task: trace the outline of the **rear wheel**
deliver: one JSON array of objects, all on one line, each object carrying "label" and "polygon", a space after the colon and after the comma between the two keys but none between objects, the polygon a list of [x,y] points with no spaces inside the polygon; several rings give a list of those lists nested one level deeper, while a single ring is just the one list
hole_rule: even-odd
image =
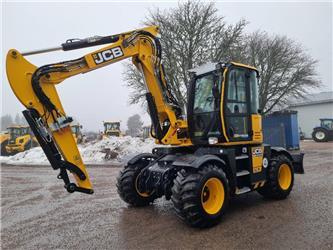
[{"label": "rear wheel", "polygon": [[117,179],[117,189],[118,193],[122,199],[127,203],[131,205],[139,207],[148,205],[155,200],[158,196],[154,193],[149,193],[141,192],[138,188],[138,180],[140,176],[142,169],[148,165],[150,161],[146,159],[141,159],[140,161],[134,164],[128,165],[121,171]]},{"label": "rear wheel", "polygon": [[318,128],[313,131],[312,136],[313,140],[317,142],[326,142],[328,139],[328,134],[326,130],[321,128]]},{"label": "rear wheel", "polygon": [[177,215],[184,220],[190,225],[194,227],[209,227],[218,223],[222,217],[228,204],[229,198],[229,187],[227,178],[223,170],[215,165],[209,164],[200,169],[200,170],[188,172],[184,170],[181,170],[174,181],[174,185],[172,189],[172,201]]},{"label": "rear wheel", "polygon": [[285,199],[290,193],[293,187],[294,177],[294,173],[291,161],[284,155],[279,155],[272,158],[268,167],[268,172],[267,181],[263,187],[257,191],[263,196],[268,198],[281,199]]}]

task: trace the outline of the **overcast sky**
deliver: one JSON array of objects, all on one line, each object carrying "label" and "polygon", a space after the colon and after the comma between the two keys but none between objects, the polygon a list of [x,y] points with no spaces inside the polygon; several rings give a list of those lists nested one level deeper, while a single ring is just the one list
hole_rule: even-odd
[{"label": "overcast sky", "polygon": [[[83,38],[95,35],[110,35],[138,28],[150,9],[157,7],[164,9],[177,6],[176,2],[159,3],[155,2],[128,3],[122,2],[110,3],[26,3],[4,3],[2,11],[2,65],[5,65],[5,55],[10,48],[15,48],[21,51],[57,46],[71,38]],[[323,83],[323,87],[315,92],[332,90],[332,3],[328,2],[315,3],[307,2],[281,3],[217,2],[216,6],[228,23],[234,23],[243,18],[250,22],[245,31],[250,32],[258,29],[267,31],[271,34],[286,35],[302,44],[311,56],[319,61],[317,71]],[[67,115],[76,117],[86,130],[102,130],[102,120],[122,120],[122,129],[125,129],[127,118],[136,113],[142,115],[146,125],[151,121],[139,105],[129,105],[128,101],[130,92],[122,79],[122,73],[124,69],[121,63],[117,63],[90,73],[73,77],[57,86],[58,91]],[[10,88],[6,77],[4,67],[2,67],[2,82],[1,86],[2,104],[2,114],[15,114],[21,112],[24,108],[15,97]],[[92,48],[68,52],[56,52],[27,57],[30,61],[38,66],[45,64],[79,57],[97,48]]]}]

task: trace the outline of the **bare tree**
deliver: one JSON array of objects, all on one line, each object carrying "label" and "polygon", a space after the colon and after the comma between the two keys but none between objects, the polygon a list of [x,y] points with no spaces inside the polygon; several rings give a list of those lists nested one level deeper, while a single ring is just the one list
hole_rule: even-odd
[{"label": "bare tree", "polygon": [[[241,20],[234,25],[227,25],[223,17],[218,15],[214,3],[201,3],[197,1],[181,2],[177,7],[163,12],[158,9],[151,11],[144,24],[149,25],[158,25],[161,29],[163,54],[162,56],[168,82],[171,90],[182,107],[186,102],[188,75],[188,70],[209,61],[216,62],[224,62],[233,61],[245,63],[257,67],[261,76],[259,83],[260,101],[260,107],[264,114],[270,112],[277,105],[283,106],[290,98],[303,96],[309,89],[321,85],[316,76],[316,60],[312,59],[298,43],[284,36],[275,35],[271,36],[264,32],[259,31],[248,35],[244,34],[245,21]],[[138,103],[144,100],[145,88],[143,80],[133,65],[128,64],[124,73],[124,79],[132,90],[130,103]]]},{"label": "bare tree", "polygon": [[285,104],[293,97],[303,97],[306,92],[311,88],[318,87],[320,84],[315,70],[317,61],[311,58],[304,50],[301,45],[290,39],[285,36],[274,35],[270,36],[265,32],[257,31],[247,36],[244,41],[242,59],[246,63],[255,66],[259,71],[261,76],[259,81],[260,107],[264,114],[270,112],[276,105],[281,106]]},{"label": "bare tree", "polygon": [[1,130],[6,130],[6,128],[13,124],[13,120],[11,115],[8,114],[6,115],[1,116]]},{"label": "bare tree", "polygon": [[17,113],[15,117],[14,122],[16,125],[21,125],[21,118],[19,114]]},{"label": "bare tree", "polygon": [[[213,3],[205,4],[198,1],[189,1],[180,3],[177,7],[163,12],[159,9],[152,10],[144,23],[146,25],[159,25],[162,37],[161,42],[163,50],[162,58],[165,69],[167,81],[171,90],[181,106],[186,104],[187,83],[189,82],[188,74],[188,70],[209,61],[213,61],[230,60],[238,56],[240,43],[246,22],[243,19],[234,25],[227,25],[223,17],[219,16],[216,8]],[[130,103],[137,103],[143,101],[145,90],[144,83],[141,76],[132,64],[126,64],[126,69],[123,74],[128,86],[134,91],[131,94]]]},{"label": "bare tree", "polygon": [[136,114],[134,115],[129,117],[127,123],[128,130],[126,131],[126,135],[127,134],[133,137],[136,136],[140,136],[142,131],[143,121],[142,123],[140,115]]}]

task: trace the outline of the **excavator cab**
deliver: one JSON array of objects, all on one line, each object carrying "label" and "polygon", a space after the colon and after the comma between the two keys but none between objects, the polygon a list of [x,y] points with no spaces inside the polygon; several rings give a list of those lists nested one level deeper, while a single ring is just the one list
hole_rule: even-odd
[{"label": "excavator cab", "polygon": [[188,113],[189,133],[193,144],[198,144],[202,145],[209,144],[214,144],[240,142],[244,144],[257,142],[262,144],[262,136],[260,112],[258,102],[258,73],[256,69],[246,65],[231,63],[229,64],[217,64],[210,67],[205,67],[204,72],[198,68],[199,74],[192,74],[192,79],[189,90]]}]

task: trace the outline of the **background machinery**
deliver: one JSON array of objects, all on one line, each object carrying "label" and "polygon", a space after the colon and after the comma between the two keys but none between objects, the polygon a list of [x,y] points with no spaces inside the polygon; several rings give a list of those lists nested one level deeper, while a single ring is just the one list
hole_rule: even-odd
[{"label": "background machinery", "polygon": [[104,134],[103,135],[108,137],[110,136],[114,136],[118,137],[121,136],[120,123],[120,121],[103,121],[104,130]]},{"label": "background machinery", "polygon": [[79,144],[84,142],[84,136],[81,130],[82,129],[82,125],[78,124],[72,124],[71,126],[72,132],[75,142]]},{"label": "background machinery", "polygon": [[1,131],[0,134],[0,143],[1,151],[1,155],[7,155],[6,146],[8,144],[9,138],[10,137],[8,131]]},{"label": "background machinery", "polygon": [[35,137],[31,133],[29,126],[14,125],[7,128],[9,135],[8,143],[6,144],[5,149],[5,155],[11,155],[28,150],[29,149],[38,145],[38,143]]},{"label": "background machinery", "polygon": [[[303,173],[302,162],[293,157],[284,149],[263,144],[261,115],[258,109],[258,71],[253,67],[234,62],[218,63],[209,68],[192,73],[188,91],[187,118],[170,91],[161,61],[162,50],[158,36],[158,27],[152,26],[107,37],[95,37],[79,40],[75,39],[69,40],[59,47],[23,53],[13,49],[8,52],[6,63],[9,82],[15,94],[27,109],[23,112],[53,168],[60,170],[58,179],[62,179],[68,192],[93,193],[92,185],[70,129],[71,117],[67,116],[62,106],[56,90],[55,85],[72,76],[90,71],[129,58],[143,75],[147,89],[146,97],[153,128],[152,136],[156,139],[156,143],[169,146],[155,148],[149,153],[139,154],[130,160],[120,173],[117,182],[118,193],[124,201],[134,206],[145,206],[162,196],[172,200],[176,213],[192,227],[207,227],[218,223],[226,211],[230,196],[240,195],[252,191],[257,191],[263,196],[278,199],[285,199],[293,189],[294,173]],[[104,47],[77,59],[37,67],[26,60],[25,56],[56,50],[71,50],[103,44],[109,44]],[[71,181],[67,171],[72,172],[76,183]]]},{"label": "background machinery", "polygon": [[151,137],[151,126],[143,126],[142,129],[142,138],[145,139]]},{"label": "background machinery", "polygon": [[320,120],[320,126],[314,128],[312,133],[312,137],[314,141],[319,142],[323,142],[332,141],[333,139],[333,119],[331,118],[323,118],[321,119]]}]

